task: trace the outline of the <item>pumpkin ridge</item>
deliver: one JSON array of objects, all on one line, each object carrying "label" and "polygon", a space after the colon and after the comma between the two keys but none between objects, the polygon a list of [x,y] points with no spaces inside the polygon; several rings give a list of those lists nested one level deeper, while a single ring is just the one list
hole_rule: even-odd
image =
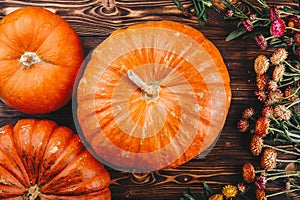
[{"label": "pumpkin ridge", "polygon": [[[8,172],[17,180],[25,187],[26,187],[26,178],[28,182],[29,181],[29,177],[24,175],[27,175],[25,167],[23,162],[17,151],[14,153],[18,153],[16,154],[19,158],[19,161],[21,162],[17,163],[22,165],[21,167],[17,165],[18,164],[14,162],[16,168],[22,173],[22,177],[20,177],[9,168],[5,167],[4,165],[0,163],[0,166],[6,170]],[[15,149],[16,145],[13,138],[12,138],[10,134],[7,134],[11,141],[13,146],[11,147]],[[9,158],[10,157],[8,153],[2,148],[2,145],[0,145],[0,151],[4,154]],[[8,125],[5,127],[10,127],[12,132],[13,129],[13,127],[12,125]],[[23,169],[20,168],[23,167]],[[24,169],[25,171],[25,172],[23,171]]]},{"label": "pumpkin ridge", "polygon": [[[90,177],[86,179],[82,175],[81,171],[76,171],[77,169],[81,170],[84,168],[85,170],[94,169],[94,166],[80,166],[78,169],[78,162],[84,163],[84,158],[88,159],[88,158],[93,156],[85,149],[76,155],[72,161],[69,162],[66,168],[65,168],[51,180],[46,183],[41,189],[42,194],[47,195],[73,196],[74,195],[83,195],[100,192],[108,188],[110,182],[100,181],[103,184],[96,187],[92,185],[90,189],[86,187],[84,191],[76,191],[76,189],[81,188],[81,185],[85,186],[94,183],[94,179]],[[100,169],[100,174],[107,172],[103,166],[95,169],[94,171],[99,171]],[[55,191],[57,187],[61,188],[65,188],[65,191]],[[44,191],[48,188],[53,191],[49,192]],[[92,177],[97,177],[100,175],[96,174]],[[104,175],[109,179],[109,174]],[[54,191],[58,193],[54,194],[53,192]],[[69,178],[67,182],[66,178]],[[72,168],[75,169],[73,172]],[[97,160],[93,162],[98,162]]]},{"label": "pumpkin ridge", "polygon": [[[28,176],[31,175],[32,175],[30,169],[28,167],[29,165],[27,164],[26,166],[25,160],[30,163],[28,156],[28,153],[24,151],[24,149],[22,150],[20,146],[15,144],[15,146],[18,154],[23,165],[25,170],[26,170],[26,175],[27,173],[30,183],[30,184],[34,184],[36,183],[31,183],[33,177]],[[33,129],[34,131],[33,127],[35,127],[35,126],[37,122],[37,121],[33,119],[28,119],[30,120],[25,120],[23,121],[32,122],[30,123],[31,127],[29,128],[31,128],[29,132],[32,133]],[[14,127],[13,132],[13,137],[16,133],[16,130]],[[31,143],[31,136],[30,139],[29,143]],[[20,130],[17,130],[17,132],[20,132]],[[22,127],[23,126],[19,127],[22,128]],[[14,142],[15,143],[15,139]]]},{"label": "pumpkin ridge", "polygon": [[[49,183],[57,176],[68,167],[69,164],[80,154],[85,150],[83,145],[82,144],[81,148],[74,158],[70,160],[68,160],[68,163],[64,163],[64,167],[60,169],[60,171],[55,172],[57,173],[52,173],[50,177],[49,178],[48,176],[46,181],[43,182],[46,182],[42,184],[41,185],[39,181],[39,185],[42,191],[43,186]],[[59,164],[60,164],[61,161],[64,155],[64,154],[68,149],[70,145],[71,144],[75,144],[70,142],[73,141],[76,136],[74,135],[69,141],[68,145],[66,145],[65,150],[61,152],[60,156],[57,157],[54,163],[51,163],[51,166],[52,168]],[[47,171],[46,169],[43,174],[40,177],[40,179],[45,179],[45,174]],[[43,157],[45,162],[46,158],[45,159],[43,154]],[[45,150],[45,152],[47,148],[46,146]],[[48,147],[48,144],[47,145]]]}]

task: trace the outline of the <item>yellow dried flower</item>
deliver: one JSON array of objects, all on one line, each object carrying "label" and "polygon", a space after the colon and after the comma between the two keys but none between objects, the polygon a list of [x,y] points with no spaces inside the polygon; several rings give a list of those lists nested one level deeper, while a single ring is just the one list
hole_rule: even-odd
[{"label": "yellow dried flower", "polygon": [[209,200],[223,200],[223,195],[221,194],[216,194],[210,197],[209,196]]},{"label": "yellow dried flower", "polygon": [[261,75],[265,73],[266,73],[269,68],[269,60],[266,56],[262,55],[258,55],[260,56],[257,56],[254,62],[254,68],[257,75]]},{"label": "yellow dried flower", "polygon": [[283,48],[278,48],[278,49],[274,51],[270,59],[271,63],[275,65],[277,65],[287,59],[288,55],[288,52]]},{"label": "yellow dried flower", "polygon": [[242,175],[244,180],[248,183],[252,183],[255,177],[255,170],[252,164],[250,163],[245,163],[243,166],[242,171]]},{"label": "yellow dried flower", "polygon": [[236,186],[231,185],[228,185],[224,186],[222,190],[222,194],[227,198],[232,198],[236,197],[236,196],[238,192],[238,190]]},{"label": "yellow dried flower", "polygon": [[277,154],[276,150],[275,150],[271,148],[266,148],[263,153],[263,154],[261,158],[261,165],[263,168],[268,170],[273,169],[277,166],[276,165]]},{"label": "yellow dried flower", "polygon": [[264,190],[257,189],[256,192],[256,199],[259,200],[267,200],[266,194],[265,194]]},{"label": "yellow dried flower", "polygon": [[253,155],[256,156],[260,155],[261,151],[262,153],[263,143],[263,139],[257,135],[254,135],[252,138],[250,145],[250,150]]}]

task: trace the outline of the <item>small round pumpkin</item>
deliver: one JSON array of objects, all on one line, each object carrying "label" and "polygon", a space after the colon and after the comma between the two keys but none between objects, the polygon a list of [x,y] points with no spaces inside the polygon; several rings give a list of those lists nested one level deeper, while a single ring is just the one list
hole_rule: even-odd
[{"label": "small round pumpkin", "polygon": [[72,88],[79,68],[84,58],[82,45],[79,37],[72,27],[61,17],[43,8],[37,7],[23,7],[5,16],[0,22],[0,97],[8,106],[30,114],[42,114],[54,111],[65,105],[70,99],[72,95]]},{"label": "small round pumpkin", "polygon": [[111,194],[109,188],[110,178],[109,174],[101,163],[96,160],[84,147],[77,134],[74,134],[71,129],[63,126],[59,126],[54,122],[50,120],[23,119],[18,121],[15,125],[6,125],[0,128],[0,199],[20,199],[31,200],[38,199],[42,200],[61,199],[80,199],[107,200],[111,199]]}]

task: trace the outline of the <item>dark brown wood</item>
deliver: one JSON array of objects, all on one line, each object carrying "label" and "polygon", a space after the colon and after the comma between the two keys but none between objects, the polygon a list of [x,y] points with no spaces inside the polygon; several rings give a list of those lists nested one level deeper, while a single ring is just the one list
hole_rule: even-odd
[{"label": "dark brown wood", "polygon": [[[172,0],[116,0],[117,9],[115,14],[105,15],[101,13],[101,0],[75,0],[71,1],[61,0],[53,1],[39,0],[1,0],[0,5],[0,18],[21,7],[28,6],[39,6],[49,9],[67,20],[80,36],[87,55],[92,50],[104,40],[115,30],[127,27],[131,25],[144,22],[162,20],[166,19],[185,23],[194,27],[200,31],[218,47],[227,65],[231,79],[232,101],[227,120],[217,144],[207,156],[199,160],[195,159],[175,169],[162,170],[147,174],[133,174],[117,171],[108,167],[112,179],[111,184],[112,195],[114,200],[134,199],[139,200],[171,200],[179,199],[180,195],[189,188],[196,193],[204,192],[200,184],[204,182],[209,184],[215,189],[220,190],[225,183],[237,184],[241,179],[241,168],[244,163],[249,161],[258,165],[259,159],[252,156],[249,151],[249,136],[239,133],[236,127],[237,123],[240,118],[242,110],[250,105],[256,107],[258,102],[254,96],[255,86],[255,76],[253,68],[253,62],[258,53],[263,53],[257,47],[252,39],[244,40],[240,39],[225,43],[225,37],[235,28],[222,20],[216,12],[208,10],[208,24],[199,25],[196,17],[183,15],[177,8]],[[26,115],[7,107],[4,103],[0,101],[0,126],[9,123],[14,123],[21,118],[31,117],[52,119],[59,124],[67,126],[75,130],[73,119],[71,102],[63,108],[55,112],[44,115]],[[291,0],[284,0],[280,1],[270,0],[270,4],[298,6],[298,2]],[[184,6],[188,7],[192,5],[190,0],[181,0]],[[295,194],[295,199],[300,198],[300,194]],[[275,188],[267,188],[269,192]]]}]

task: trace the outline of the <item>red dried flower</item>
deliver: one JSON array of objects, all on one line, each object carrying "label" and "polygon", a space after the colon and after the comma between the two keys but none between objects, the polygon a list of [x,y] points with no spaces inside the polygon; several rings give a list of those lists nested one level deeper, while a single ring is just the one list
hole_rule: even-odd
[{"label": "red dried flower", "polygon": [[239,130],[239,131],[243,133],[247,131],[249,127],[249,121],[246,119],[240,119],[237,126]]},{"label": "red dried flower", "polygon": [[256,14],[253,14],[253,13],[249,15],[249,19],[252,21],[256,20],[257,18]]},{"label": "red dried flower", "polygon": [[255,131],[258,136],[262,138],[268,134],[268,130],[270,125],[270,119],[269,119],[265,117],[260,117],[256,122]]},{"label": "red dried flower", "polygon": [[271,25],[270,30],[271,35],[275,37],[275,38],[279,38],[283,36],[285,32],[286,28],[285,22],[281,19],[276,19],[278,20],[274,20]]},{"label": "red dried flower", "polygon": [[255,185],[258,189],[263,191],[264,190],[267,183],[267,179],[263,174],[259,174],[261,175],[256,176],[254,182]]},{"label": "red dried flower", "polygon": [[226,12],[226,16],[228,17],[232,17],[234,12],[233,11],[232,9],[228,9]]},{"label": "red dried flower", "polygon": [[252,183],[255,177],[255,170],[252,164],[250,163],[245,163],[243,166],[242,171],[242,175],[244,180],[248,183]]},{"label": "red dried flower", "polygon": [[298,46],[295,51],[295,53],[298,57],[299,61],[300,59],[300,46]]},{"label": "red dried flower", "polygon": [[257,35],[255,35],[254,38],[258,47],[263,50],[265,50],[267,47],[268,46],[267,41],[263,35],[261,34]]},{"label": "red dried flower", "polygon": [[257,85],[258,90],[264,90],[267,84],[267,75],[265,74],[261,75],[258,75],[256,79]]},{"label": "red dried flower", "polygon": [[300,28],[300,21],[298,17],[296,16],[288,16],[287,19],[287,26],[289,27],[296,28]]},{"label": "red dried flower", "polygon": [[257,135],[253,135],[250,145],[250,150],[253,155],[256,156],[260,155],[261,151],[262,153],[263,143],[263,139]]},{"label": "red dried flower", "polygon": [[269,9],[270,19],[272,22],[279,19],[280,17],[280,13],[277,7],[272,7]]},{"label": "red dried flower", "polygon": [[252,21],[250,19],[246,19],[242,21],[242,23],[244,27],[245,30],[249,32],[251,32],[252,31],[254,27]]},{"label": "red dried flower", "polygon": [[277,166],[276,165],[277,154],[276,150],[275,150],[271,148],[266,148],[263,153],[263,154],[261,158],[261,165],[263,168],[268,170],[273,169]]},{"label": "red dried flower", "polygon": [[294,36],[294,40],[296,43],[296,44],[300,45],[300,34],[298,31]]}]

